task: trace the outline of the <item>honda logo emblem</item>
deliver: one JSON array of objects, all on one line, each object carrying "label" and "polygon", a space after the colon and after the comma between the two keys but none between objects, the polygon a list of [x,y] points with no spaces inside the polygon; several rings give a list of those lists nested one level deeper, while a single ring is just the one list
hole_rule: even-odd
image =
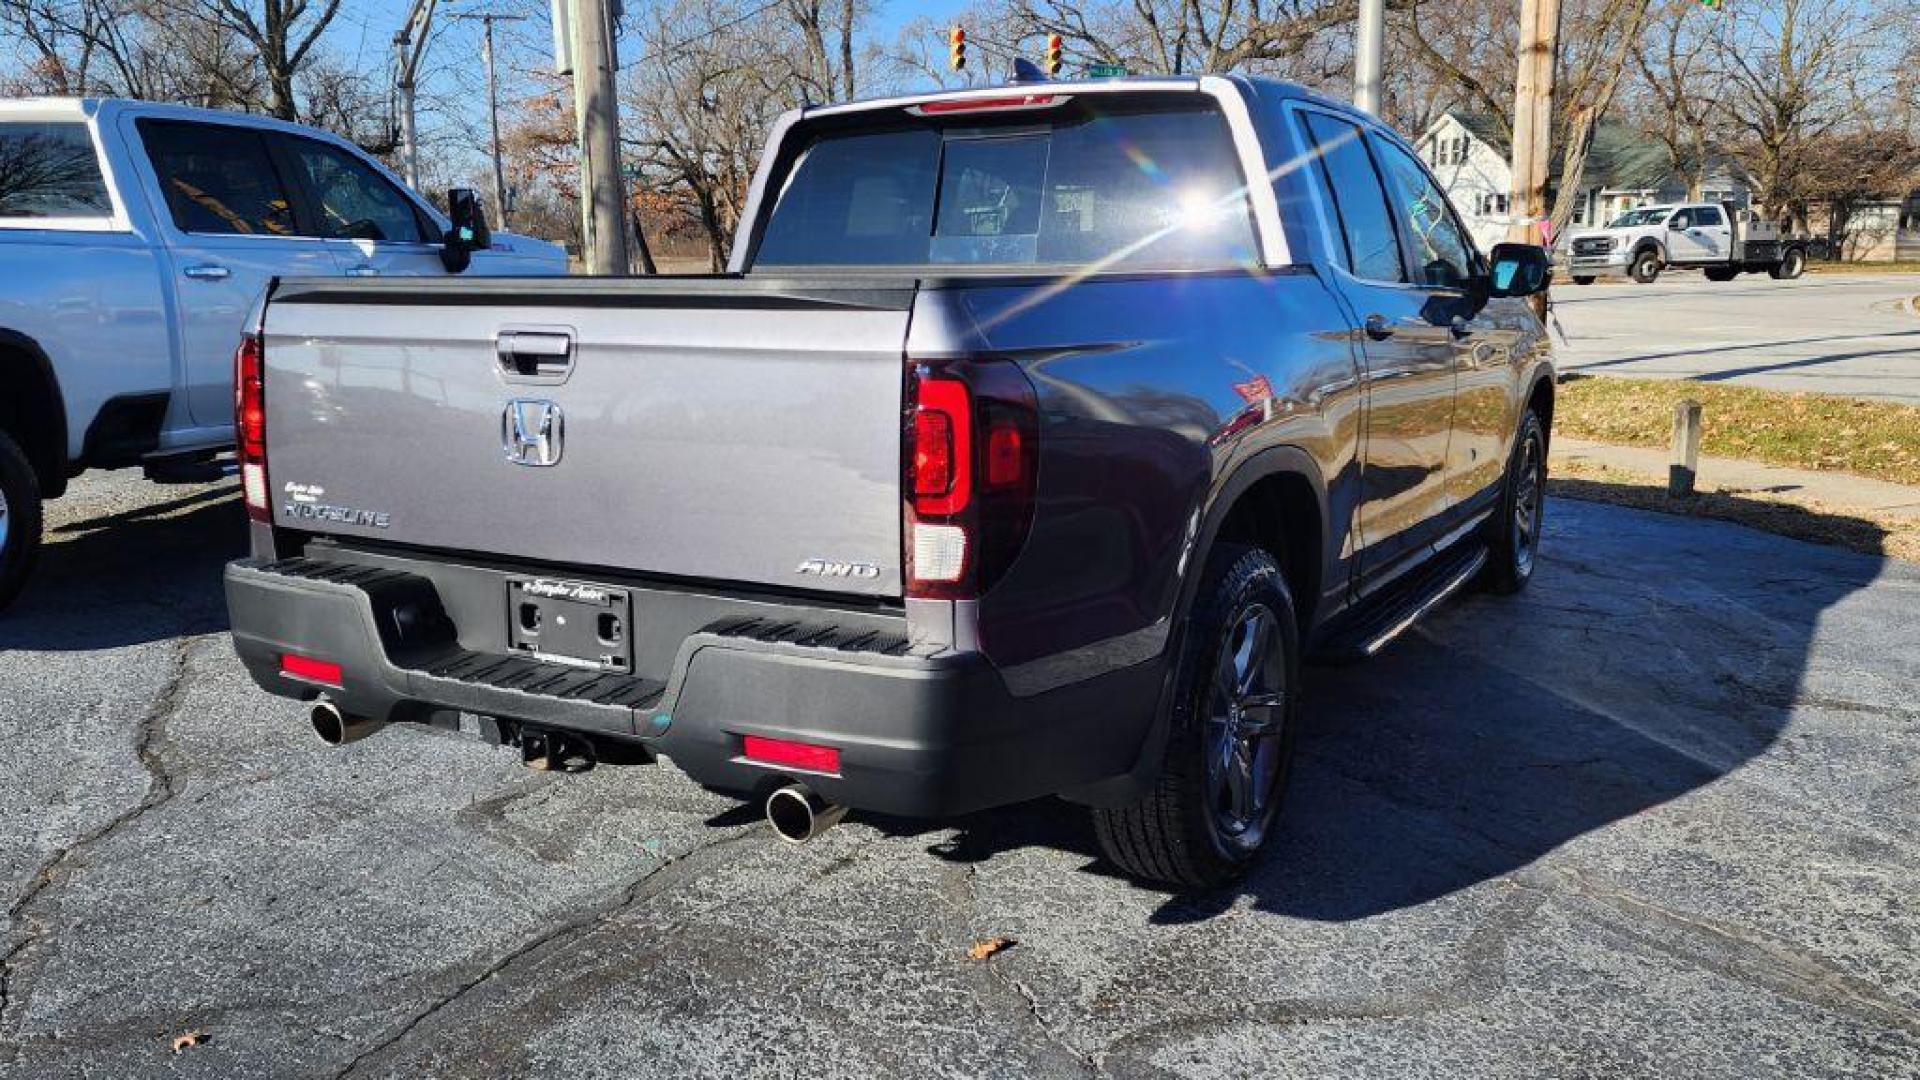
[{"label": "honda logo emblem", "polygon": [[530,399],[516,399],[507,402],[502,422],[502,438],[507,460],[518,465],[534,467],[549,467],[559,463],[563,448],[563,417],[559,406],[551,401]]}]

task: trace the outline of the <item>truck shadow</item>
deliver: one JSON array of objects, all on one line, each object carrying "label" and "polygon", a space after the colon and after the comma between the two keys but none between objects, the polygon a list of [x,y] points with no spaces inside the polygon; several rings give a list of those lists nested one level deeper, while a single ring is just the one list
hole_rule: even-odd
[{"label": "truck shadow", "polygon": [[0,650],[84,650],[107,649],[226,629],[228,625],[221,576],[224,563],[245,553],[246,518],[233,483],[183,489],[164,498],[93,518],[49,525],[37,567],[18,601],[0,617]]},{"label": "truck shadow", "polygon": [[[1307,669],[1296,765],[1281,824],[1267,859],[1237,886],[1204,895],[1168,895],[1153,920],[1171,923],[1203,920],[1237,905],[1315,921],[1349,921],[1422,904],[1519,869],[1568,843],[1703,788],[1767,751],[1791,721],[1823,614],[1885,572],[1883,559],[1799,543],[1737,527],[1561,499],[1554,506],[1542,567],[1529,591],[1515,598],[1473,596],[1447,607],[1373,661],[1351,667]],[[1087,854],[1089,872],[1111,875],[1078,808],[1046,802],[968,819],[953,839],[928,849],[943,858],[978,862],[1010,848],[1036,844]],[[1897,659],[1899,642],[1877,644]]]}]

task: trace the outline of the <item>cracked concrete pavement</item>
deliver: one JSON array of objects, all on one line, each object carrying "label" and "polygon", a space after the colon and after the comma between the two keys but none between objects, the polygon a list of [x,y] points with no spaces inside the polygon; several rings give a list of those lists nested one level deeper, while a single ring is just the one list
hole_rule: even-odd
[{"label": "cracked concrete pavement", "polygon": [[[1558,500],[1534,588],[1518,599],[1471,597],[1447,607],[1372,664],[1309,671],[1301,757],[1275,855],[1245,884],[1217,895],[1177,897],[1124,883],[1100,865],[1078,812],[1047,802],[942,823],[855,818],[803,850],[781,846],[747,813],[662,766],[565,776],[528,773],[499,750],[424,731],[395,730],[335,752],[311,740],[297,707],[254,690],[225,643],[217,572],[243,531],[228,488],[156,488],[113,474],[86,478],[54,511],[43,575],[0,625],[0,875],[7,918],[0,944],[0,1075],[11,1077],[993,1076],[1920,1077],[1920,753],[1920,569],[1706,522]],[[967,947],[999,934],[1018,944],[978,963]],[[175,1055],[171,1038],[192,1029],[207,1041]]]}]

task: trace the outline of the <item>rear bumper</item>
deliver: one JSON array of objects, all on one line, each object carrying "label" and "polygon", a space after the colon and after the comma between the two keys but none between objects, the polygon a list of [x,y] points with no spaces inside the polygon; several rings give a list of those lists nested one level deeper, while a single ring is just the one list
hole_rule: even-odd
[{"label": "rear bumper", "polygon": [[[798,778],[829,800],[859,809],[906,816],[943,816],[1055,794],[1126,774],[1136,765],[1158,696],[1161,668],[1155,660],[1030,697],[1014,697],[984,655],[910,647],[902,636],[874,632],[874,616],[782,605],[767,619],[764,602],[674,594],[704,621],[683,637],[658,678],[607,676],[485,652],[486,627],[458,625],[473,606],[442,594],[451,584],[394,564],[317,563],[296,558],[272,563],[244,559],[227,567],[226,584],[235,648],[254,680],[271,693],[304,700],[325,694],[348,712],[381,720],[418,720],[452,709],[665,755],[697,782],[746,795]],[[804,774],[748,762],[740,750],[748,734],[827,745],[840,751],[838,774]],[[341,666],[340,686],[322,686],[281,672],[286,652]],[[501,571],[461,567],[458,589],[488,590],[487,578],[505,581]],[[636,612],[670,606],[651,595],[635,592]]]}]

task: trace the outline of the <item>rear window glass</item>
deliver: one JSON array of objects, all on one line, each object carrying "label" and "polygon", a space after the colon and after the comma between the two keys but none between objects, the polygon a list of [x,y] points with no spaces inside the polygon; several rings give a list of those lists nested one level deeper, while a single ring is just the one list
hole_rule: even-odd
[{"label": "rear window glass", "polygon": [[87,125],[79,122],[0,122],[0,218],[100,218],[112,215],[111,203]]},{"label": "rear window glass", "polygon": [[1252,220],[1229,131],[1217,111],[1189,109],[1103,113],[1081,109],[1046,127],[1029,113],[1009,127],[926,127],[821,137],[801,155],[766,224],[754,262],[755,266],[978,266],[1100,264],[1121,268],[1206,268],[1249,263],[1256,257]]}]

